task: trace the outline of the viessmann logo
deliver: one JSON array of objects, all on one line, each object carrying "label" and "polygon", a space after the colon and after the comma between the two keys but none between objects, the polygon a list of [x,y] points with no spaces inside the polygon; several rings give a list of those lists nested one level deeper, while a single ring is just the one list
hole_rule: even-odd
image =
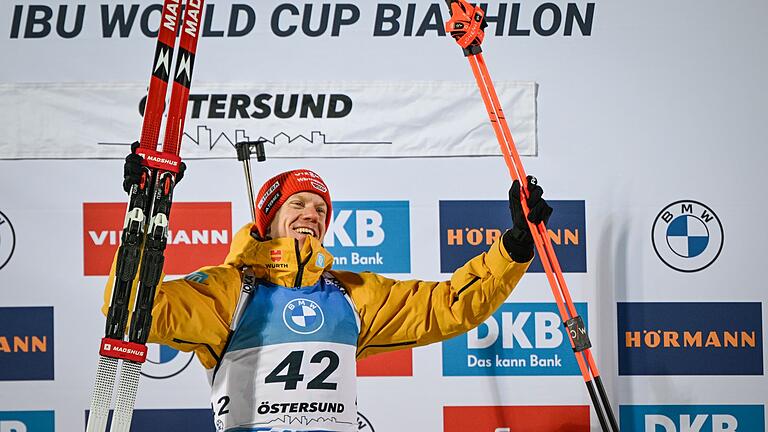
[{"label": "viessmann logo", "polygon": [[619,375],[763,375],[762,318],[761,303],[682,303],[621,303],[617,305],[619,364]]},{"label": "viessmann logo", "polygon": [[[206,265],[214,265],[222,262],[228,251],[232,236],[231,221],[231,202],[210,202],[188,203],[173,203],[168,238],[168,244],[165,255],[166,259],[164,269],[165,273],[171,275],[184,275]],[[84,275],[89,276],[108,275],[116,252],[119,246],[127,205],[123,203],[83,203]]]},{"label": "viessmann logo", "polygon": [[444,406],[443,411],[444,432],[486,431],[491,432],[547,431],[590,432],[590,406]]},{"label": "viessmann logo", "polygon": [[[504,233],[512,224],[508,201],[440,201],[440,264],[442,273],[451,273],[473,257],[487,251],[490,245]],[[549,235],[563,272],[586,272],[586,238],[585,201],[569,201],[553,200],[547,202],[555,209],[547,225]],[[528,272],[544,272],[542,265],[537,255]]]}]

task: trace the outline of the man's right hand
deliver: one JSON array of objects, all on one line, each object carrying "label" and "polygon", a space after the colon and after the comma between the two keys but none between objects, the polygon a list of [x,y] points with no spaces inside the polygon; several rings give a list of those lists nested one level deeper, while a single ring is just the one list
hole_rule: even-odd
[{"label": "man's right hand", "polygon": [[139,155],[135,153],[139,147],[139,142],[137,141],[131,144],[131,153],[125,157],[123,188],[126,193],[130,193],[132,186],[140,183],[143,170],[143,158]]}]

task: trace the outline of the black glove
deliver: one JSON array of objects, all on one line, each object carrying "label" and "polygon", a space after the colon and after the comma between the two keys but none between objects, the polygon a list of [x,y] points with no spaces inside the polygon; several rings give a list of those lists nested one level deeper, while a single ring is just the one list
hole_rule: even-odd
[{"label": "black glove", "polygon": [[[533,238],[523,213],[520,195],[520,182],[515,179],[509,191],[509,202],[513,225],[512,229],[506,231],[502,238],[502,243],[512,259],[518,262],[528,262],[533,256]],[[541,222],[547,223],[553,210],[542,197],[544,191],[537,183],[535,178],[527,175],[527,187],[529,195],[527,203],[529,209],[528,220],[536,226]]]},{"label": "black glove", "polygon": [[[131,153],[125,157],[123,189],[127,193],[129,194],[132,186],[140,183],[143,170],[143,158],[136,153],[140,145],[141,144],[137,141],[131,144]],[[180,162],[179,171],[175,177],[175,184],[177,185],[183,178],[186,167],[185,162]]]}]

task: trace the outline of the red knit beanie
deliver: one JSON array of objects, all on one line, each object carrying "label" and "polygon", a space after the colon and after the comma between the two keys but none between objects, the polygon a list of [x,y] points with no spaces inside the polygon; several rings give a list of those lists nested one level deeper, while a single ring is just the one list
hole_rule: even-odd
[{"label": "red knit beanie", "polygon": [[256,197],[256,219],[255,228],[261,238],[265,238],[267,229],[273,220],[278,210],[292,194],[302,192],[311,192],[321,196],[327,206],[325,226],[329,225],[332,211],[330,194],[327,186],[319,175],[307,169],[300,169],[281,173],[266,181],[260,189]]}]

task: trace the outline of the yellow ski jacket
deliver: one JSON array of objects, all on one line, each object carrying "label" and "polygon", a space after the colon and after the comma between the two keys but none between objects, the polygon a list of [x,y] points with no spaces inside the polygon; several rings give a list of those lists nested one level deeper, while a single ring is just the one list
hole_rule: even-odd
[{"label": "yellow ski jacket", "polygon": [[[346,290],[360,318],[360,329],[357,352],[358,359],[377,353],[424,345],[448,339],[473,329],[488,318],[506,299],[531,263],[518,263],[512,260],[499,239],[485,252],[473,258],[454,272],[450,280],[442,282],[413,280],[399,281],[369,272],[356,273],[332,270],[333,257],[318,240],[309,237],[300,250],[296,239],[282,238],[260,242],[251,237],[249,224],[239,230],[233,240],[230,251],[223,264],[203,268],[185,278],[163,282],[158,286],[153,311],[153,322],[148,342],[162,344],[184,351],[194,351],[205,368],[214,368],[223,352],[230,332],[229,328],[241,290],[241,268],[250,267],[257,278],[288,287],[308,286],[316,283],[324,272],[329,271]],[[114,279],[114,263],[105,289],[103,313],[108,311]],[[279,263],[272,259],[280,255]]]}]

